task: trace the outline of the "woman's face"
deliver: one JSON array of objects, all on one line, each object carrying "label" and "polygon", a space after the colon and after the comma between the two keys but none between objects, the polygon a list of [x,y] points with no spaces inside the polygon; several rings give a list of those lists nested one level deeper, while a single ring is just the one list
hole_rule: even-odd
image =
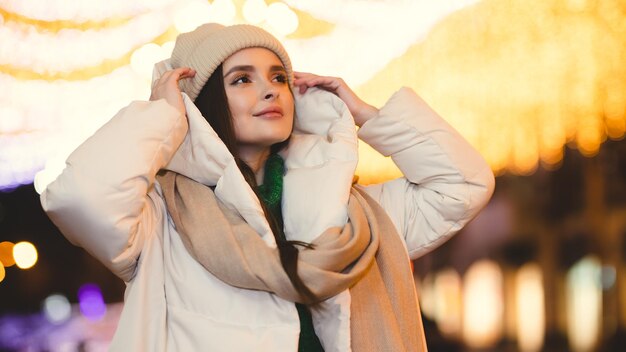
[{"label": "woman's face", "polygon": [[286,140],[291,134],[294,116],[294,99],[289,87],[286,71],[279,58],[269,49],[255,47],[243,49],[235,53],[223,62],[224,84],[230,110],[232,115],[236,138],[240,146],[268,147],[276,143]]}]

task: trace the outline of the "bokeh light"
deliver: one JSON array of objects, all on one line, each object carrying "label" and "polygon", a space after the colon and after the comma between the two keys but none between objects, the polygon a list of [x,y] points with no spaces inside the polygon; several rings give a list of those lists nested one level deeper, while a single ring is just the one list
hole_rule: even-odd
[{"label": "bokeh light", "polygon": [[162,47],[153,43],[149,43],[144,45],[133,53],[131,57],[131,66],[133,70],[148,79],[150,79],[153,71],[154,64],[169,57],[165,51]]},{"label": "bokeh light", "polygon": [[174,25],[178,32],[182,33],[191,31],[204,23],[206,23],[210,20],[212,11],[211,5],[206,1],[192,1],[185,5],[174,14]]},{"label": "bokeh light", "polygon": [[229,25],[233,24],[237,11],[235,4],[230,0],[214,0],[211,5],[211,21],[225,25]]},{"label": "bokeh light", "polygon": [[88,283],[90,284],[85,284],[79,288],[78,295],[79,305],[81,313],[89,320],[94,321],[98,321],[105,317],[106,311],[106,306],[100,288],[95,284]]},{"label": "bokeh light", "polygon": [[277,36],[285,36],[294,32],[298,27],[299,22],[296,14],[285,4],[280,2],[276,2],[268,6],[267,11],[267,22],[270,27]]},{"label": "bokeh light", "polygon": [[253,24],[259,24],[265,20],[267,15],[267,9],[268,7],[264,0],[246,0],[243,6],[242,12],[245,19],[248,23]]},{"label": "bokeh light", "polygon": [[0,243],[0,260],[3,264],[4,267],[9,267],[15,264],[15,261],[13,255],[13,250],[14,244],[8,241],[4,241]]},{"label": "bokeh light", "polygon": [[521,267],[517,273],[515,278],[516,282],[516,331],[519,350],[523,352],[533,352],[540,351],[543,344],[545,327],[545,308],[544,297],[543,276],[541,268],[537,263],[528,263]]},{"label": "bokeh light", "polygon": [[0,282],[2,282],[4,280],[5,276],[5,268],[2,262],[0,260]]},{"label": "bokeh light", "polygon": [[571,268],[567,274],[566,283],[567,326],[568,340],[573,351],[578,352],[583,352],[592,351],[596,347],[601,329],[602,301],[601,264],[597,257],[591,255],[581,259]]},{"label": "bokeh light", "polygon": [[463,336],[466,343],[473,348],[486,348],[494,345],[502,335],[504,302],[503,295],[503,277],[501,269],[495,262],[487,260],[481,260],[472,264],[464,276],[463,299],[463,306],[464,310],[463,319]]},{"label": "bokeh light", "polygon": [[43,303],[43,311],[45,316],[48,321],[54,324],[58,324],[68,320],[71,316],[71,306],[67,298],[60,294],[52,294],[45,299]]},{"label": "bokeh light", "polygon": [[435,306],[435,320],[439,329],[443,334],[454,337],[458,336],[461,332],[462,312],[462,281],[460,275],[454,269],[450,268],[441,271],[436,274],[434,285],[434,296],[437,298]]},{"label": "bokeh light", "polygon": [[35,265],[38,259],[38,255],[37,250],[33,244],[29,242],[23,241],[15,244],[13,248],[13,255],[16,265],[21,269],[28,269]]}]

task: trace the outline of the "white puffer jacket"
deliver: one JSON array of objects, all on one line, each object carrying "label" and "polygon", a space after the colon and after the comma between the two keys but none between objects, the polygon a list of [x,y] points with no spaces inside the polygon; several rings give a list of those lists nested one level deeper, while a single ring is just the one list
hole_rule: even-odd
[{"label": "white puffer jacket", "polygon": [[[257,200],[232,161],[232,157],[188,97],[184,94],[187,118],[163,100],[134,102],[122,110],[70,155],[65,171],[41,194],[42,206],[71,243],[84,248],[126,282],[125,305],[111,349],[120,351],[297,351],[299,320],[294,304],[269,293],[236,288],[219,281],[188,254],[167,212],[155,175],[161,169],[171,169],[215,188],[216,195],[245,218],[272,247],[275,243]],[[488,202],[494,187],[493,174],[481,156],[456,132],[410,89],[404,88],[394,94],[376,116],[359,129],[358,137],[383,154],[391,156],[406,177],[365,188],[386,210],[404,240],[408,255],[400,260],[414,259],[437,247],[465,225]],[[302,96],[296,94],[297,122],[290,146],[284,154],[286,166],[283,206],[286,234],[289,238],[310,241],[326,227],[346,223],[345,206],[357,158],[357,138],[353,121],[344,104],[332,94],[313,89]],[[316,331],[326,351],[350,351],[350,294],[345,292],[328,300],[312,311]]]}]

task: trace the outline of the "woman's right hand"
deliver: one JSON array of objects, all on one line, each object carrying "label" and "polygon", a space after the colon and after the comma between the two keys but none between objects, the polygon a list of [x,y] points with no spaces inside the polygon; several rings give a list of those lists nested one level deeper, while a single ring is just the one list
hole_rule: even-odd
[{"label": "woman's right hand", "polygon": [[345,82],[342,78],[319,76],[314,74],[301,72],[294,72],[294,85],[298,87],[300,94],[304,94],[310,87],[317,87],[330,92],[338,96],[345,103],[353,117],[356,125],[360,127],[370,119],[378,115],[378,109],[359,98]]},{"label": "woman's right hand", "polygon": [[186,114],[186,110],[184,104],[182,96],[178,83],[179,80],[194,77],[196,72],[192,69],[188,67],[179,68],[167,71],[153,84],[150,99],[152,102],[160,99],[164,99],[171,105],[180,111],[184,115]]}]

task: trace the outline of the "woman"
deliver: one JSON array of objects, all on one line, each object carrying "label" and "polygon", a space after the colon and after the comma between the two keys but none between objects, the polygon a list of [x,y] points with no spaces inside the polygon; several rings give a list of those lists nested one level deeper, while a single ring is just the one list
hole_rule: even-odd
[{"label": "woman", "polygon": [[[487,202],[493,190],[493,175],[480,155],[414,93],[402,88],[379,110],[360,100],[341,79],[293,72],[283,45],[261,28],[245,25],[227,27],[209,23],[178,37],[171,59],[157,64],[150,102],[132,102],[71,154],[63,174],[42,193],[42,206],[71,243],[82,246],[127,283],[124,309],[111,348],[115,350],[150,351],[294,351],[298,350],[369,351],[426,350],[409,262],[439,245],[466,224]],[[357,160],[356,122],[359,127],[358,137],[385,155],[391,155],[406,177],[378,185],[351,187]]]}]

